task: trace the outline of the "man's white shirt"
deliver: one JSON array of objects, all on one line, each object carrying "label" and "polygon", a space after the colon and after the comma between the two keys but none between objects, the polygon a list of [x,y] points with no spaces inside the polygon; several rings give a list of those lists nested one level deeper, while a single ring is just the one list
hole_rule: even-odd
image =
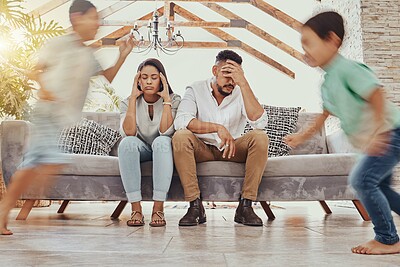
[{"label": "man's white shirt", "polygon": [[[244,131],[247,120],[254,129],[264,129],[267,125],[268,121],[268,117],[265,111],[260,118],[255,121],[248,120],[246,111],[240,87],[236,85],[231,94],[223,99],[222,103],[218,105],[217,101],[212,93],[213,90],[211,86],[212,78],[207,80],[196,82],[186,88],[186,91],[178,109],[174,124],[176,130],[186,129],[191,120],[196,118],[201,121],[214,123],[222,125],[227,129],[234,139],[240,138]],[[217,133],[208,133],[206,134],[195,134],[196,136],[207,144],[213,145],[219,148],[221,141]]]}]

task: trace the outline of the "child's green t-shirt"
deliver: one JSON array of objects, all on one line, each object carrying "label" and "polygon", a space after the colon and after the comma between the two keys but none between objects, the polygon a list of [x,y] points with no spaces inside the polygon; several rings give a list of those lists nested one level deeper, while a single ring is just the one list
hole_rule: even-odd
[{"label": "child's green t-shirt", "polygon": [[400,126],[400,111],[393,103],[386,99],[385,101],[384,124],[378,129],[374,121],[374,111],[368,102],[367,102],[373,92],[378,88],[383,86],[370,68],[364,64],[347,59],[338,54],[334,59],[324,70],[326,72],[324,81],[321,88],[321,92],[323,101],[323,108],[340,119],[341,127],[348,137],[351,143],[357,148],[364,149],[371,139],[376,133],[380,133],[392,130]]}]

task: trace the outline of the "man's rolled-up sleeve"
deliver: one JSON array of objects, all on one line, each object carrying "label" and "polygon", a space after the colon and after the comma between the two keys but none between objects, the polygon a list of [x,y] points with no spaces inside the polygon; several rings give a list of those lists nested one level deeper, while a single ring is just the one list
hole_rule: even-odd
[{"label": "man's rolled-up sleeve", "polygon": [[183,98],[180,103],[174,122],[175,131],[176,130],[186,129],[191,120],[195,119],[197,115],[197,107],[194,93],[193,88],[189,87],[187,87],[185,94]]},{"label": "man's rolled-up sleeve", "polygon": [[260,118],[255,121],[252,121],[247,118],[249,122],[249,123],[253,128],[254,129],[263,129],[267,127],[268,123],[268,116],[266,111],[264,109],[264,111]]}]

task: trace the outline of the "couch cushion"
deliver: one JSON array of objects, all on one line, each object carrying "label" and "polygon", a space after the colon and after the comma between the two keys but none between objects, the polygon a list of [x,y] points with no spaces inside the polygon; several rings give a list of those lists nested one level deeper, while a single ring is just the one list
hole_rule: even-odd
[{"label": "couch cushion", "polygon": [[85,119],[87,118],[82,118],[80,122],[74,126],[69,128],[66,128],[61,132],[59,140],[59,146],[62,151],[68,153],[81,154],[104,155],[102,156],[108,155],[113,147],[121,137],[119,131],[115,130],[91,120]]},{"label": "couch cushion", "polygon": [[[95,121],[100,124],[108,127],[115,130],[119,131],[120,127],[120,113],[118,112],[83,112],[83,117],[88,119],[91,120]],[[113,147],[110,152],[109,155],[113,156],[117,156],[118,146],[121,139],[113,146]]]},{"label": "couch cushion", "polygon": [[83,175],[104,176],[108,176],[119,175],[119,170],[118,157],[110,156],[89,155],[79,154],[71,154],[67,156],[69,156],[72,162],[72,163],[62,170],[62,174],[73,175]]},{"label": "couch cushion", "polygon": [[[326,132],[323,126],[317,133],[301,145],[295,148],[290,151],[290,155],[295,155],[316,154],[324,154],[328,153],[326,141]],[[314,113],[300,112],[297,124],[296,131],[294,132],[301,132],[307,129],[314,123],[316,118],[322,114],[318,113]]]},{"label": "couch cushion", "polygon": [[[325,176],[348,175],[357,158],[356,154],[326,154],[322,155],[298,155],[283,157],[277,157],[268,159],[266,168],[263,175],[267,177],[285,177],[320,176]],[[216,161],[211,162],[199,163],[197,168],[199,175],[208,176],[245,176],[245,164],[226,162],[223,163]]]},{"label": "couch cushion", "polygon": [[[263,176],[272,177],[286,177],[319,176],[333,176],[348,175],[357,158],[357,154],[326,154],[322,155],[298,155],[283,157],[270,158]],[[63,170],[63,174],[86,175],[94,175],[107,176],[120,175],[118,161],[118,157],[89,155],[70,155],[75,163]],[[197,164],[198,176],[222,176],[243,177],[245,173],[245,163],[239,163],[214,161]],[[141,164],[141,171],[143,176],[152,176],[152,162],[145,162]],[[178,175],[175,170],[174,175]]]},{"label": "couch cushion", "polygon": [[[279,107],[263,105],[264,109],[268,115],[268,125],[262,130],[268,135],[269,139],[268,155],[271,157],[285,156],[289,155],[290,148],[283,140],[284,137],[291,134],[295,131],[299,115],[300,107]],[[243,132],[246,133],[252,129],[249,123],[247,123]]]},{"label": "couch cushion", "polygon": [[335,132],[327,136],[327,144],[329,152],[330,153],[356,153],[358,149],[356,149],[352,146],[343,130],[340,129]]}]

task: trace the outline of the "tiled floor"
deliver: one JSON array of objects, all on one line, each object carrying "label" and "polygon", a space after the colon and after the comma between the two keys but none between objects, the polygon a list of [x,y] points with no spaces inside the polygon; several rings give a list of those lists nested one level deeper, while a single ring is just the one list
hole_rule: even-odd
[{"label": "tiled floor", "polygon": [[[256,211],[264,220],[264,227],[247,227],[233,223],[234,209],[220,205],[215,209],[207,209],[207,224],[196,227],[183,228],[177,226],[178,220],[187,211],[184,203],[166,203],[167,228],[152,228],[148,226],[152,203],[144,203],[144,212],[146,219],[146,226],[138,228],[126,227],[126,221],[129,216],[129,208],[126,207],[120,221],[111,221],[109,217],[117,203],[113,202],[103,203],[88,203],[76,202],[69,205],[65,214],[57,214],[58,205],[54,204],[49,208],[35,208],[26,221],[10,221],[10,228],[15,232],[11,237],[0,236],[0,266],[208,266],[364,266],[400,266],[400,255],[375,256],[355,255],[350,252],[351,246],[372,238],[373,234],[371,223],[362,221],[356,210],[340,202],[328,202],[333,212],[329,217],[324,214],[318,203],[300,202],[274,203],[273,210],[278,219],[268,222],[262,209],[257,207]],[[400,229],[400,217],[395,215],[396,222]],[[13,210],[12,219],[16,216],[18,210]]]}]

